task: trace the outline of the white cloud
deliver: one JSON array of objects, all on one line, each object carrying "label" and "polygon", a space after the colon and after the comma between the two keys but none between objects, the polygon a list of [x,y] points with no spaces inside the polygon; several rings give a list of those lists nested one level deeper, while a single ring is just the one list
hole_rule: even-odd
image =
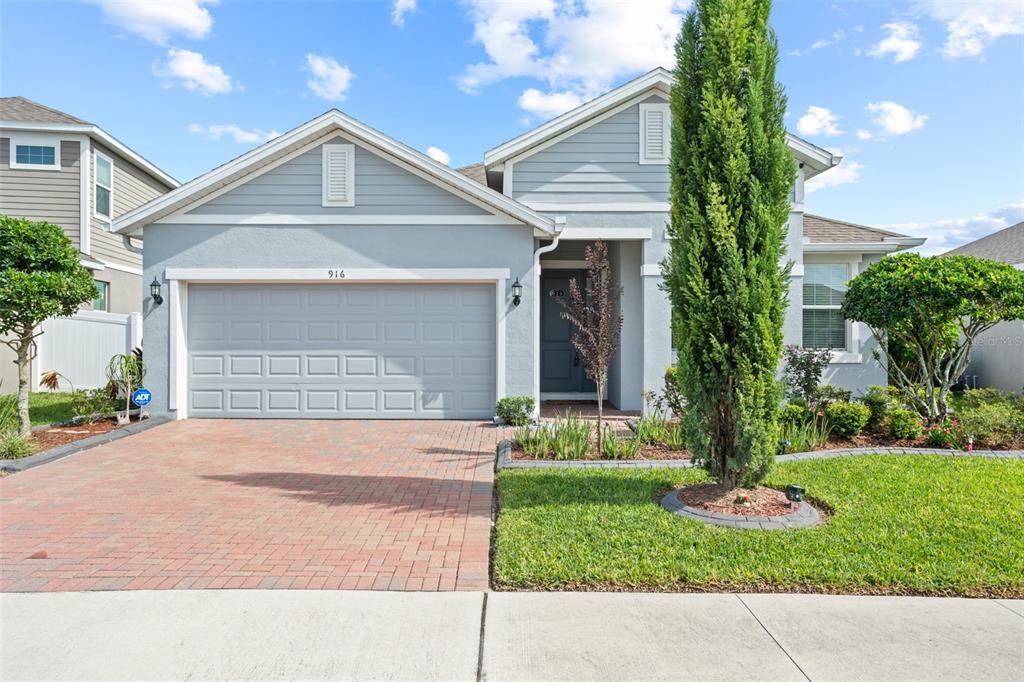
[{"label": "white cloud", "polygon": [[188,126],[188,132],[205,137],[212,140],[218,140],[226,136],[231,138],[235,143],[244,144],[262,143],[279,136],[279,132],[275,130],[266,131],[258,128],[246,130],[235,124],[218,124],[204,125],[193,123]]},{"label": "white cloud", "polygon": [[942,253],[987,235],[1024,220],[1024,204],[1018,203],[1004,206],[994,210],[980,213],[971,217],[947,219],[923,223],[914,222],[878,225],[882,228],[916,237],[927,237],[927,242],[916,250],[928,255]]},{"label": "white cloud", "polygon": [[820,39],[811,44],[810,48],[803,50],[799,49],[795,49],[787,53],[791,56],[803,56],[807,54],[811,51],[821,49],[825,47],[839,43],[845,36],[845,31],[838,30],[833,32],[830,38],[826,38]]},{"label": "white cloud", "polygon": [[[825,188],[860,182],[861,172],[866,166],[858,162],[843,160],[840,164],[809,179],[805,184],[805,193],[812,193]],[[843,156],[842,149],[833,148],[828,150],[838,156]]]},{"label": "white cloud", "polygon": [[947,30],[947,37],[942,53],[948,58],[973,57],[982,55],[985,49],[999,37],[1024,34],[1024,13],[1019,0],[925,0],[918,5],[933,18],[944,23]]},{"label": "white cloud", "polygon": [[688,3],[680,0],[651,0],[635,3],[594,0],[540,0],[536,2],[494,2],[487,0],[468,0],[470,19],[474,26],[474,41],[482,45],[489,60],[467,66],[457,80],[460,90],[473,93],[488,85],[512,77],[531,77],[545,82],[552,93],[570,92],[585,99],[607,90],[617,78],[663,66],[671,67],[674,63],[673,44],[682,21],[682,11]]},{"label": "white cloud", "polygon": [[928,119],[928,115],[918,114],[901,105],[890,101],[870,102],[866,108],[867,112],[874,114],[873,121],[882,128],[885,133],[893,135],[900,135],[908,133],[923,127]]},{"label": "white cloud", "polygon": [[309,53],[306,58],[308,68],[312,75],[307,81],[307,85],[317,96],[330,101],[339,101],[344,100],[351,83],[355,76],[347,66],[340,65],[333,58]]},{"label": "white cloud", "polygon": [[873,134],[869,131],[864,129],[857,129],[856,134],[857,138],[861,140],[869,140],[873,138]]},{"label": "white cloud", "polygon": [[204,56],[200,53],[182,49],[170,49],[168,53],[167,61],[156,69],[157,74],[161,76],[178,79],[183,87],[190,91],[197,92],[204,95],[212,95],[226,93],[238,88],[232,84],[231,79],[220,66],[206,62]]},{"label": "white cloud", "polygon": [[518,99],[518,104],[524,111],[544,119],[551,118],[577,107],[583,103],[583,97],[572,92],[556,92],[544,93],[534,88],[529,88],[522,93]]},{"label": "white cloud", "polygon": [[885,24],[880,28],[888,32],[888,36],[872,47],[868,54],[875,57],[883,57],[892,53],[894,63],[899,63],[910,60],[916,56],[922,47],[922,43],[920,39],[919,28],[914,24],[904,21],[898,21]]},{"label": "white cloud", "polygon": [[209,12],[203,5],[216,5],[218,0],[153,0],[149,1],[111,0],[99,0],[104,17],[112,23],[139,35],[148,40],[160,45],[165,45],[171,35],[180,35],[195,40],[205,38],[212,28],[213,20]]},{"label": "white cloud", "polygon": [[427,150],[427,155],[432,159],[444,165],[448,165],[450,161],[450,155],[446,152],[439,148],[431,145]]},{"label": "white cloud", "polygon": [[417,6],[417,0],[394,0],[392,10],[392,23],[397,26],[403,26],[406,14],[413,12]]},{"label": "white cloud", "polygon": [[833,136],[843,134],[838,125],[838,117],[829,109],[816,106],[809,106],[806,114],[798,118],[797,131],[803,135],[814,136],[818,135]]}]

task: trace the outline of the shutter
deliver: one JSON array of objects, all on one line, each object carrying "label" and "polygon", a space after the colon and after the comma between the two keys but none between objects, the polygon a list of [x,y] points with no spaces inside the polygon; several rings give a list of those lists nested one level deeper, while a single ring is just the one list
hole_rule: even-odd
[{"label": "shutter", "polygon": [[667,104],[641,104],[640,108],[641,118],[640,163],[667,163],[669,156],[669,109]]},{"label": "shutter", "polygon": [[323,193],[322,202],[324,206],[354,206],[354,146],[350,144],[324,144],[323,149]]}]

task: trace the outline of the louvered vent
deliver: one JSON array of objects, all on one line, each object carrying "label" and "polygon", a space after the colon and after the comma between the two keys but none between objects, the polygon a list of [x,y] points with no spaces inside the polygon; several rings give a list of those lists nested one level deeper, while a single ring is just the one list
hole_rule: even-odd
[{"label": "louvered vent", "polygon": [[667,104],[641,104],[640,108],[641,120],[640,163],[667,163],[669,158],[669,109]]},{"label": "louvered vent", "polygon": [[354,206],[354,146],[350,144],[324,144],[323,149],[323,206]]}]

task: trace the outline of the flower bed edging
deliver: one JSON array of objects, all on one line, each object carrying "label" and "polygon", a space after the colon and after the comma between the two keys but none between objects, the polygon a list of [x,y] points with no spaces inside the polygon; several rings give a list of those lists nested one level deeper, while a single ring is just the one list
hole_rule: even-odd
[{"label": "flower bed edging", "polygon": [[661,505],[665,510],[679,516],[704,523],[721,527],[750,530],[781,530],[813,527],[820,522],[820,516],[815,508],[805,501],[800,502],[798,510],[786,515],[762,516],[731,515],[699,509],[685,505],[678,498],[678,490],[671,490],[662,498]]}]

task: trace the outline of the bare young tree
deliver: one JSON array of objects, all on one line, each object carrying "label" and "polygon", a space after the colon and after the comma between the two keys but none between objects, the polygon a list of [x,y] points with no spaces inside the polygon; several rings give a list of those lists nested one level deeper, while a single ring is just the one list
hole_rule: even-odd
[{"label": "bare young tree", "polygon": [[582,288],[575,278],[569,282],[570,297],[569,304],[561,303],[564,308],[560,316],[576,327],[570,340],[582,359],[587,375],[596,383],[598,412],[598,451],[603,452],[603,395],[607,380],[608,367],[619,346],[623,321],[622,312],[616,313],[616,306],[622,295],[622,289],[618,282],[613,282],[607,246],[603,241],[599,240],[585,250],[588,276],[586,284]]}]

